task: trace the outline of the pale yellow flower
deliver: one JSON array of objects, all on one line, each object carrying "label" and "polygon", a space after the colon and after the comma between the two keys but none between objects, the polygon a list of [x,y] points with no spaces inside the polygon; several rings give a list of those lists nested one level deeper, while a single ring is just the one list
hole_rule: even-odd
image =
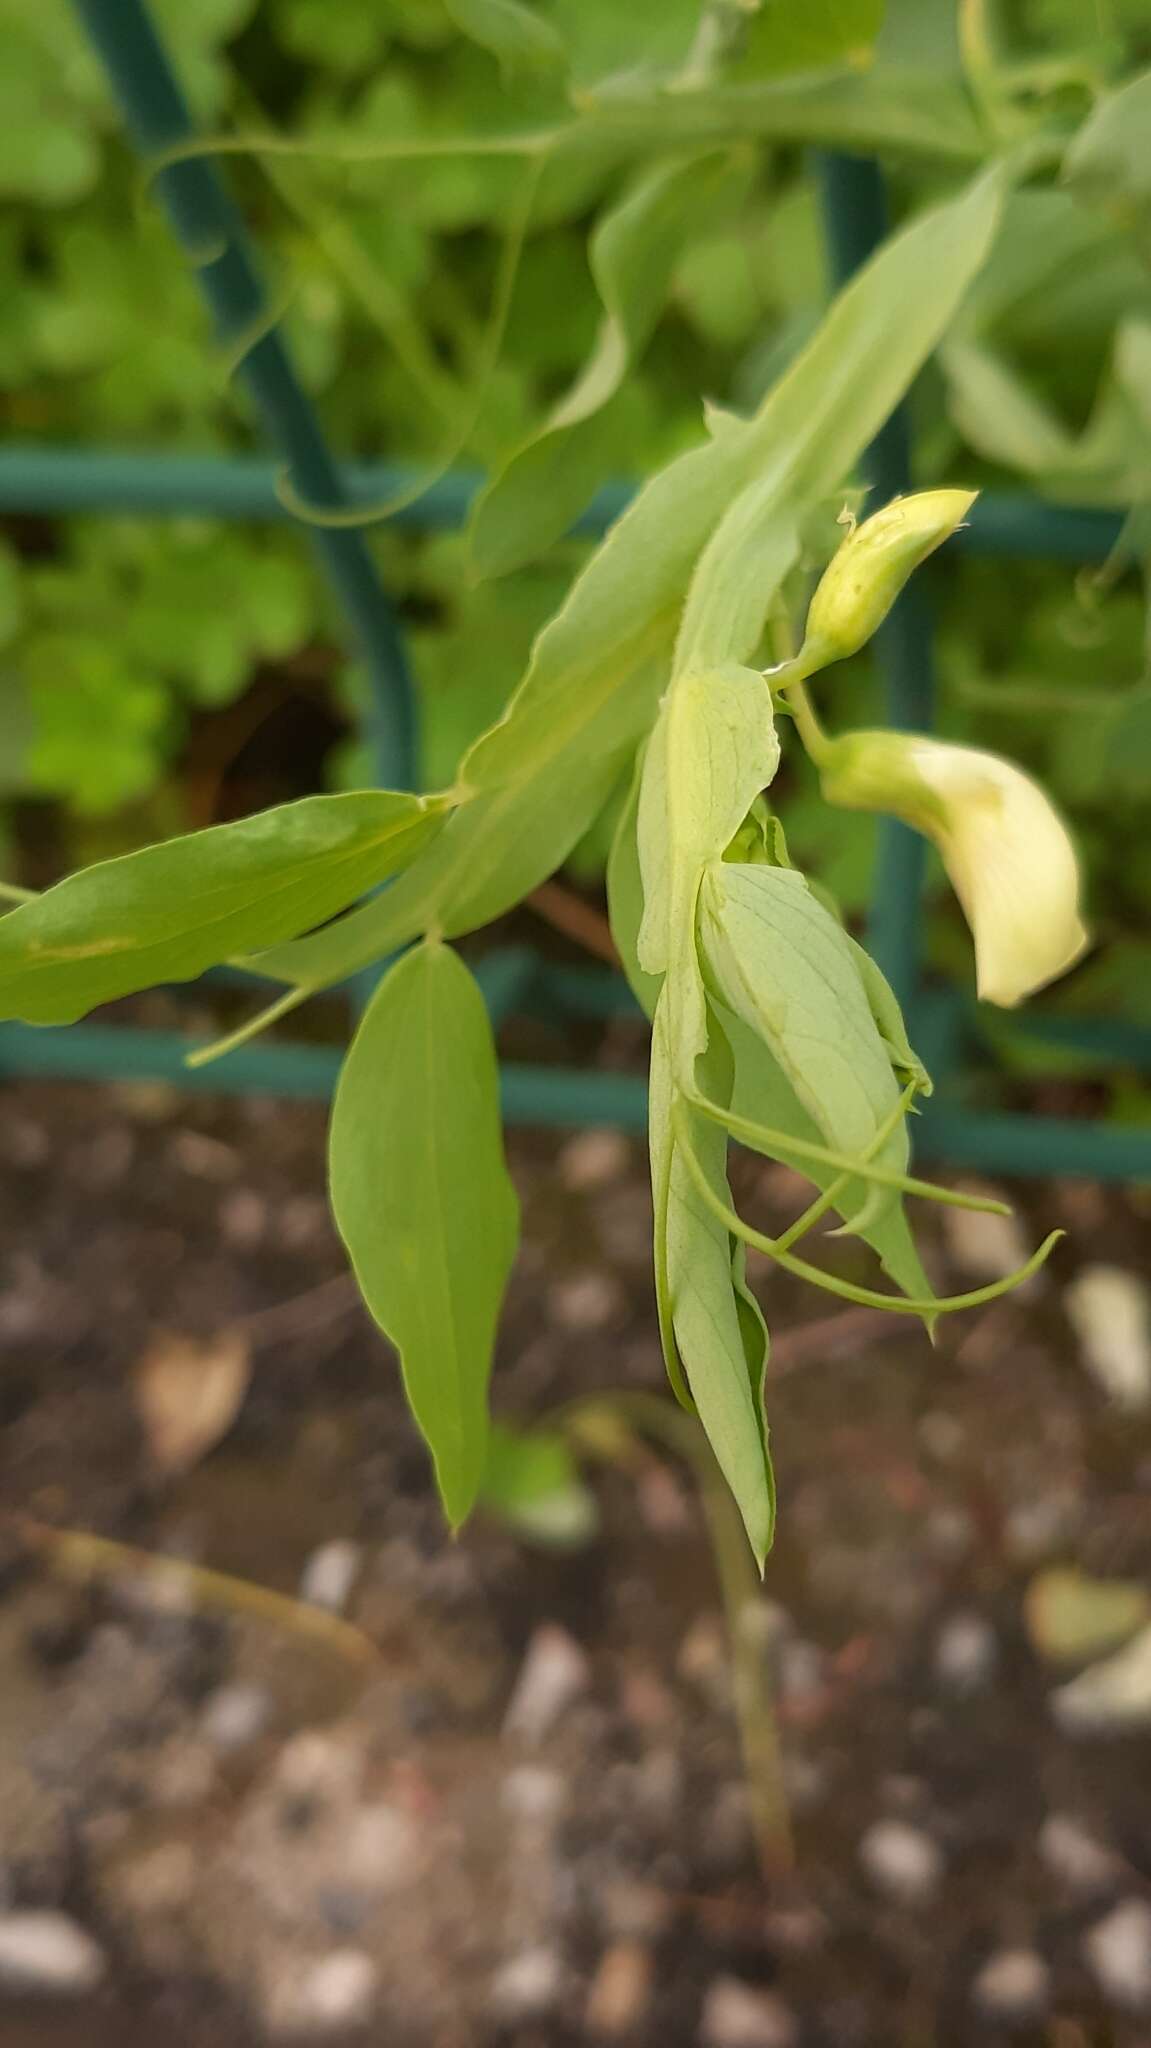
[{"label": "pale yellow flower", "polygon": [[1075,850],[1065,825],[1042,789],[1017,766],[996,755],[918,735],[859,731],[827,742],[820,759],[824,796],[844,807],[895,813],[936,843],[974,935],[979,996],[1010,1008],[1066,971],[1080,958],[1089,941],[1079,913],[1079,878]]}]

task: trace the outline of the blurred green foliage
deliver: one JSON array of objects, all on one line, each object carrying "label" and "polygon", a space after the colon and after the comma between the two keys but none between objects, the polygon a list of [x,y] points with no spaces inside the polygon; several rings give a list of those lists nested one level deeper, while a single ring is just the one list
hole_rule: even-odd
[{"label": "blurred green foliage", "polygon": [[[475,537],[380,533],[375,545],[408,629],[421,690],[425,781],[448,781],[462,746],[498,712],[581,553],[571,539],[530,555],[532,490],[544,507],[554,455],[574,503],[610,475],[643,474],[698,436],[701,398],[742,410],[756,401],[810,331],[828,291],[818,200],[801,145],[712,137],[699,172],[724,171],[640,276],[626,230],[653,172],[685,159],[610,141],[610,126],[544,165],[526,211],[523,159],[497,154],[239,157],[229,162],[304,378],[340,451],[435,471],[452,461],[489,472],[497,495],[520,489],[516,574],[479,581]],[[1047,781],[1081,828],[1103,953],[1069,984],[1063,1003],[1137,1008],[1134,963],[1151,904],[1151,860],[1142,826],[1151,789],[1151,681],[1142,575],[1151,462],[1151,272],[1137,196],[1151,160],[1138,105],[1102,117],[1091,108],[1151,58],[1146,0],[1003,0],[983,92],[1041,104],[1068,135],[1086,119],[1064,180],[1023,190],[956,330],[914,396],[918,482],[970,481],[1068,502],[1135,507],[1124,554],[1102,575],[1077,575],[1065,564],[949,560],[936,574],[943,728],[1019,756]],[[714,75],[747,88],[828,66],[907,107],[964,91],[952,0],[778,1],[629,0],[152,0],[195,112],[207,126],[325,138],[364,151],[570,121],[572,110],[678,106]],[[341,632],[299,533],[289,526],[94,517],[11,521],[0,549],[0,795],[58,800],[74,852],[190,821],[182,772],[190,733],[306,653],[307,688],[336,694],[353,716],[361,681],[341,660]],[[242,400],[209,336],[194,284],[143,184],[67,0],[0,0],[5,63],[0,83],[0,431],[8,439],[112,449],[219,452],[256,445]],[[797,853],[853,908],[866,901],[871,826],[827,811],[796,790],[788,828]],[[949,182],[947,162],[891,150],[895,207],[908,209]],[[832,679],[830,711],[860,721],[875,680],[861,662]],[[368,767],[354,737],[328,754],[328,779],[362,782]],[[953,928],[942,923],[933,942],[945,961]]]}]

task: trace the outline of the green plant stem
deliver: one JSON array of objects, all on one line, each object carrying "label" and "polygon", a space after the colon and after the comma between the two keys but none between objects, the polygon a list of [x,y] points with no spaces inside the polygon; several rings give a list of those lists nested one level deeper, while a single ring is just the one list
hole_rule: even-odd
[{"label": "green plant stem", "polygon": [[690,1466],[697,1482],[706,1520],[732,1656],[734,1708],[758,1854],[766,1878],[784,1877],[794,1867],[795,1851],[783,1779],[775,1708],[763,1649],[748,1629],[748,1618],[761,1597],[761,1586],[739,1514],[699,1423],[655,1394],[632,1393],[573,1403],[560,1415],[586,1452],[586,1440],[578,1433],[581,1418],[597,1411],[630,1419],[640,1432],[655,1437]]}]

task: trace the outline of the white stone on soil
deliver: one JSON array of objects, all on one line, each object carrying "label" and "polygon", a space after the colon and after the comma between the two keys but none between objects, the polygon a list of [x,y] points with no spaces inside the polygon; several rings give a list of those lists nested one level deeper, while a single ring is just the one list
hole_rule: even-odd
[{"label": "white stone on soil", "polygon": [[720,1976],[713,1981],[704,1995],[699,2036],[703,2048],[794,2048],[799,2038],[795,2016],[781,1999],[772,1992],[754,1987],[733,1976]]},{"label": "white stone on soil", "polygon": [[359,1545],[347,1539],[335,1539],[321,1545],[311,1553],[304,1566],[299,1585],[299,1599],[337,1614],[342,1613],[346,1607],[361,1566],[362,1552]]},{"label": "white stone on soil", "polygon": [[1038,1839],[1039,1854],[1047,1870],[1073,1893],[1088,1895],[1106,1889],[1115,1879],[1119,1866],[1117,1857],[1096,1839],[1074,1816],[1054,1813],[1043,1822]]},{"label": "white stone on soil", "polygon": [[977,1612],[962,1612],[954,1615],[944,1624],[936,1640],[934,1659],[935,1675],[941,1686],[953,1693],[966,1695],[978,1691],[989,1683],[994,1674],[998,1652],[997,1638],[991,1624]]},{"label": "white stone on soil", "polygon": [[62,1913],[50,1911],[20,1911],[0,1917],[0,1982],[12,1988],[50,1995],[80,1996],[92,1990],[104,1977],[106,1964],[102,1951],[93,1938],[73,1920]]},{"label": "white stone on soil", "polygon": [[[990,1282],[1004,1277],[1025,1263],[1032,1248],[1017,1215],[945,1207],[942,1212],[944,1235],[952,1258],[966,1277],[982,1282]],[[1003,1200],[1003,1190],[982,1184],[964,1183],[965,1191]]]},{"label": "white stone on soil", "polygon": [[1088,1930],[1083,1945],[1088,1964],[1106,1998],[1116,2006],[1128,2011],[1143,2012],[1151,2009],[1151,1904],[1140,1898],[1129,1898],[1119,1903],[1107,1915]]},{"label": "white stone on soil", "polygon": [[590,1665],[583,1649],[566,1630],[556,1624],[543,1624],[535,1630],[527,1649],[504,1720],[504,1735],[533,1745],[541,1742],[590,1682]]},{"label": "white stone on soil", "polygon": [[226,1753],[245,1748],[263,1733],[268,1724],[271,1712],[271,1700],[267,1690],[254,1684],[237,1682],[222,1686],[209,1698],[204,1707],[201,1724],[203,1735],[216,1748]]},{"label": "white stone on soil", "polygon": [[630,1162],[629,1142],[621,1133],[609,1128],[591,1128],[580,1133],[565,1143],[558,1156],[557,1165],[559,1177],[564,1186],[573,1192],[591,1192],[607,1186],[620,1179],[627,1173]]},{"label": "white stone on soil", "polygon": [[1064,1291],[1064,1304],[1082,1348],[1083,1362],[1109,1399],[1126,1412],[1137,1413],[1151,1408],[1151,1308],[1147,1286],[1139,1276],[1118,1267],[1102,1264],[1086,1267]]},{"label": "white stone on soil", "polygon": [[859,1853],[864,1869],[877,1888],[893,1900],[907,1906],[927,1904],[937,1893],[944,1874],[944,1858],[938,1844],[923,1831],[897,1819],[884,1819],[874,1823],[861,1838]]},{"label": "white stone on soil", "polygon": [[1029,1949],[1007,1949],[991,1956],[975,1978],[972,1990],[973,2000],[988,2017],[1008,2025],[1031,2020],[1044,2010],[1049,2000],[1051,1979],[1049,1967],[1041,1955]]},{"label": "white stone on soil", "polygon": [[366,1952],[353,1948],[335,1950],[306,1967],[288,1987],[280,1986],[277,1995],[270,2000],[266,2015],[272,2033],[284,2037],[322,2035],[362,2024],[369,2016],[378,1990],[379,1975],[376,1963]]},{"label": "white stone on soil", "polygon": [[563,1972],[560,1958],[556,1950],[548,1946],[539,1946],[524,1950],[507,1961],[497,1972],[491,1985],[491,2002],[495,2011],[507,2021],[537,2017],[554,2006],[562,1990]]}]

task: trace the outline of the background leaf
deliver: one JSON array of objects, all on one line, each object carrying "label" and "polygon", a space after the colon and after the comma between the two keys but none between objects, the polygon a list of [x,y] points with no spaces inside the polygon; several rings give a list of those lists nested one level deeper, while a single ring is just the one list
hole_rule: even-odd
[{"label": "background leaf", "polygon": [[272,939],[289,937],[331,916],[402,866],[442,822],[442,808],[433,800],[384,791],[313,797],[88,867],[0,919],[0,1014],[40,1024],[71,1023],[95,1005],[162,982],[189,980],[231,955]]},{"label": "background leaf", "polygon": [[748,73],[785,71],[843,63],[865,66],[883,23],[885,0],[784,0],[763,0],[751,21],[741,68]]},{"label": "background leaf", "polygon": [[498,1073],[488,1017],[478,987],[454,950],[426,942],[389,969],[364,1015],[340,1077],[330,1133],[330,1177],[333,1212],[371,1314],[398,1350],[409,1404],[434,1458],[438,1487],[450,1522],[458,1527],[474,1503],[485,1467],[488,1437],[487,1392],[497,1317],[518,1233],[518,1204],[504,1161],[498,1106]]},{"label": "background leaf", "polygon": [[521,0],[446,0],[448,11],[457,27],[498,58],[505,72],[547,70],[563,65],[566,57],[564,39],[552,21],[533,7],[523,4]]},{"label": "background leaf", "polygon": [[604,310],[593,349],[576,380],[535,435],[500,469],[476,502],[471,529],[471,559],[480,577],[500,576],[530,560],[566,532],[615,463],[616,438],[609,404],[646,344],[662,310],[681,251],[748,185],[749,159],[711,152],[664,164],[644,174],[600,220],[590,240],[589,261]]}]

